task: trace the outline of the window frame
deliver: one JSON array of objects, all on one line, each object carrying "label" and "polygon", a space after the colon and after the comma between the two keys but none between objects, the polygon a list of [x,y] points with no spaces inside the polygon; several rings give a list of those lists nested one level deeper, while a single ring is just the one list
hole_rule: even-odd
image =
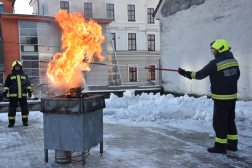
[{"label": "window frame", "polygon": [[[63,10],[67,10],[67,12],[71,11],[69,9],[69,1],[60,1],[60,9]],[[65,3],[68,3],[68,8],[65,8]],[[64,7],[62,9],[61,4],[62,3],[64,3]]]},{"label": "window frame", "polygon": [[[128,69],[129,75],[129,82],[137,82],[138,78],[137,80],[137,68],[132,66],[133,67],[129,67]],[[135,79],[133,79],[134,77],[133,78],[134,74],[135,72]],[[132,80],[131,78],[130,74],[131,75],[132,73]],[[132,70],[131,71],[131,69],[132,69]]]},{"label": "window frame", "polygon": [[[149,75],[148,79],[150,80],[156,80],[156,74],[155,69],[149,69]],[[156,68],[156,66],[154,65],[147,65],[149,66],[147,67]],[[152,77],[152,73],[154,75],[154,79]]]},{"label": "window frame", "polygon": [[[93,6],[92,3],[87,2],[86,4],[84,1],[84,16],[85,18],[92,18],[92,10]],[[85,8],[85,4],[90,5],[91,5],[91,10],[88,8]],[[91,11],[91,17],[90,16],[90,15],[87,16],[85,15],[86,11],[89,15],[90,12]]]},{"label": "window frame", "polygon": [[[148,45],[148,51],[155,51],[155,36],[154,34],[149,34],[147,35]],[[152,36],[154,36],[154,40],[151,39]],[[154,49],[151,49],[151,45],[152,47],[153,45]],[[152,46],[151,42],[154,42],[154,43]],[[150,35],[150,40],[149,38]],[[150,46],[149,44],[150,41]]]},{"label": "window frame", "polygon": [[[147,9],[147,23],[150,24],[154,24],[155,22],[154,21],[154,17],[153,16],[154,12],[154,8],[148,8]],[[150,11],[150,14],[148,11],[149,9],[152,10],[153,10],[153,11]],[[149,20],[148,16],[149,17],[150,15],[150,22]]]},{"label": "window frame", "polygon": [[[106,6],[106,12],[108,20],[109,19],[113,19],[111,20],[115,21],[115,5],[113,4],[107,3]],[[109,14],[112,14],[107,11],[112,11],[113,13],[112,17],[108,17]],[[113,9],[108,9],[108,5],[112,5],[113,7]]]},{"label": "window frame", "polygon": [[[136,33],[128,33],[128,49],[129,51],[136,51],[138,49],[136,48]],[[135,44],[134,47],[135,47],[135,49],[132,49],[133,48],[133,43],[132,42],[135,41]],[[135,38],[132,38],[132,36],[134,34],[135,35]],[[131,40],[131,44],[129,44]],[[130,35],[131,35],[131,38],[130,38]],[[131,47],[130,47],[131,46]],[[131,48],[131,49],[130,49]]]},{"label": "window frame", "polygon": [[[135,13],[136,8],[135,5],[131,5],[129,4],[127,5],[128,17],[128,21],[136,21],[136,11]],[[130,7],[133,6],[134,6],[134,10],[129,9],[129,5]],[[134,17],[134,20],[132,20],[132,16],[135,16]],[[132,15],[132,13],[133,11],[134,14]],[[129,16],[131,16],[131,20],[130,17]]]},{"label": "window frame", "polygon": [[[0,72],[1,77],[0,77],[1,80],[0,80],[0,83],[2,82],[2,84],[5,84],[5,76],[4,76],[4,72]],[[1,78],[2,78],[2,79]],[[2,80],[2,81],[1,81]]]},{"label": "window frame", "polygon": [[[111,37],[114,44],[114,48],[116,52],[116,33],[111,33]],[[114,34],[114,38],[113,36]]]},{"label": "window frame", "polygon": [[[47,71],[47,67],[45,65],[49,63],[44,63],[53,59],[53,54],[54,56],[53,49],[53,29],[52,25],[47,22],[31,21],[18,21],[19,33],[20,58],[21,63],[22,61],[23,67],[23,71],[26,72],[29,78],[32,83],[46,84],[50,84],[48,80],[46,80],[47,76],[45,76],[45,71]],[[44,64],[44,67],[40,66]],[[33,41],[35,42],[30,42]]]}]

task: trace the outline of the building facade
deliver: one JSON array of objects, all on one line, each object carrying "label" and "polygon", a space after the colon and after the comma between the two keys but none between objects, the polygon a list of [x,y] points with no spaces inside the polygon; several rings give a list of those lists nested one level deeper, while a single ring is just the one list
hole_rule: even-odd
[{"label": "building facade", "polygon": [[[5,0],[4,2],[0,2],[1,11],[0,16],[1,20],[0,21],[0,83],[3,84],[7,75],[11,73],[12,69],[11,64],[16,60],[21,61],[23,65],[23,69],[24,73],[28,75],[30,80],[31,80],[32,84],[49,84],[47,73],[48,64],[53,58],[54,54],[61,52],[61,29],[55,21],[55,18],[51,16],[35,15],[23,15],[10,13],[6,13],[6,11],[13,12],[14,1],[8,0],[10,1]],[[100,79],[99,84],[104,85],[108,85],[107,67],[103,66],[96,69],[100,73],[90,72],[92,79]],[[108,24],[112,21],[104,19],[102,20],[94,20],[101,25],[103,32],[102,32],[105,37],[107,37]],[[107,59],[107,42],[105,41],[102,45],[103,54]],[[94,85],[99,83],[90,83]],[[89,80],[90,82],[93,80]]]},{"label": "building facade", "polygon": [[[9,58],[5,58],[5,57],[4,53],[8,53],[11,52],[11,43],[4,43],[4,36],[10,36],[9,34],[5,34],[5,33],[2,29],[2,25],[0,20],[0,84],[3,84],[5,79],[6,61],[9,61]],[[15,0],[0,0],[0,15],[2,14],[9,13],[13,13],[14,6],[15,2]],[[10,25],[6,25],[7,28],[12,28],[8,26]],[[14,48],[13,53],[17,52]],[[8,70],[8,66],[7,64],[7,68]],[[6,51],[5,49],[6,47]]]},{"label": "building facade", "polygon": [[[251,8],[252,4],[252,0],[245,0],[241,3],[238,1],[227,1],[211,0],[183,1],[161,0],[155,11],[155,18],[160,20],[161,38],[161,60],[162,68],[177,69],[180,67],[188,71],[192,71],[196,72],[200,70],[214,58],[210,50],[210,43],[218,39],[226,39],[228,42],[235,59],[238,61],[241,74],[238,83],[238,91],[237,95],[239,100],[252,100],[252,95],[250,94],[252,90],[252,72],[251,68],[252,42],[252,23],[251,19],[252,13]],[[205,95],[211,96],[211,86],[209,77],[201,80],[190,80],[181,76],[177,73],[171,72],[162,72],[162,85],[165,92],[181,94],[192,94],[200,96]]]},{"label": "building facade", "polygon": [[[112,43],[112,48],[108,47],[107,52],[108,58],[106,63],[120,64],[130,66],[138,66],[158,68],[159,66],[160,52],[160,37],[159,20],[154,20],[153,16],[154,10],[158,3],[158,0],[127,0],[123,1],[119,0],[70,0],[66,1],[56,0],[31,0],[29,4],[33,9],[35,15],[54,16],[60,9],[69,11],[70,12],[82,12],[87,19],[91,18],[94,19],[110,19],[113,21],[109,25],[109,31],[110,37],[108,36],[106,40]],[[142,83],[148,83],[147,80],[158,83],[159,79],[159,71],[142,69],[134,67],[108,67],[108,78],[109,82],[108,85],[113,85],[117,84],[130,85],[134,84],[138,85]]]}]

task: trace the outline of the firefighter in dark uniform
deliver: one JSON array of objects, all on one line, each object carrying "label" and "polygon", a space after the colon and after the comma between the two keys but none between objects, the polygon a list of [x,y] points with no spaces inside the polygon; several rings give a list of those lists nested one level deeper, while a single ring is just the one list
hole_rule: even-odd
[{"label": "firefighter in dark uniform", "polygon": [[214,101],[213,118],[213,127],[216,134],[215,140],[215,144],[213,148],[208,148],[208,152],[215,153],[221,153],[225,154],[226,150],[237,151],[238,136],[235,121],[235,108],[237,97],[237,84],[240,74],[238,62],[230,51],[228,40],[220,39],[211,43],[211,53],[214,55],[215,59],[211,61],[201,70],[196,72],[186,71],[183,69],[179,68],[179,74],[190,79],[196,79],[200,80],[205,78],[208,76],[210,77],[211,89],[211,96]]},{"label": "firefighter in dark uniform", "polygon": [[32,90],[30,80],[29,82],[28,76],[23,73],[22,69],[22,65],[19,61],[15,61],[12,65],[12,73],[7,76],[4,87],[4,91],[3,93],[6,98],[8,91],[9,93],[9,101],[10,99],[9,106],[9,110],[8,115],[9,123],[8,127],[13,127],[15,122],[16,110],[18,103],[18,101],[21,107],[22,119],[22,121],[24,126],[28,126],[28,115],[29,113],[27,99],[27,91],[28,93],[28,97],[31,97]]}]

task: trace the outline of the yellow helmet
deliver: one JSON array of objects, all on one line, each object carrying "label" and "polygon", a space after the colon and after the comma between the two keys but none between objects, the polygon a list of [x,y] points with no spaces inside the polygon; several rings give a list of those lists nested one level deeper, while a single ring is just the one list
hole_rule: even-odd
[{"label": "yellow helmet", "polygon": [[12,65],[12,69],[14,70],[16,65],[17,66],[20,66],[22,70],[22,63],[21,63],[18,61],[14,61]]},{"label": "yellow helmet", "polygon": [[211,46],[211,48],[215,49],[220,53],[221,53],[230,49],[229,46],[229,45],[228,41],[223,39],[220,39],[215,41],[210,44]]}]

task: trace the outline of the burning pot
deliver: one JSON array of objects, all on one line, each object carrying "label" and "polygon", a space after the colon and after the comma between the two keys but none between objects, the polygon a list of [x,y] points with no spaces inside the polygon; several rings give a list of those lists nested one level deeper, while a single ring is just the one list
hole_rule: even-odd
[{"label": "burning pot", "polygon": [[85,88],[77,87],[75,88],[70,88],[69,90],[69,94],[74,94],[79,93],[77,94],[81,93],[81,91]]},{"label": "burning pot", "polygon": [[85,93],[80,92],[85,88],[79,87],[75,87],[77,88],[71,88],[61,96],[64,96],[68,98],[80,98],[87,97],[87,94]]}]

